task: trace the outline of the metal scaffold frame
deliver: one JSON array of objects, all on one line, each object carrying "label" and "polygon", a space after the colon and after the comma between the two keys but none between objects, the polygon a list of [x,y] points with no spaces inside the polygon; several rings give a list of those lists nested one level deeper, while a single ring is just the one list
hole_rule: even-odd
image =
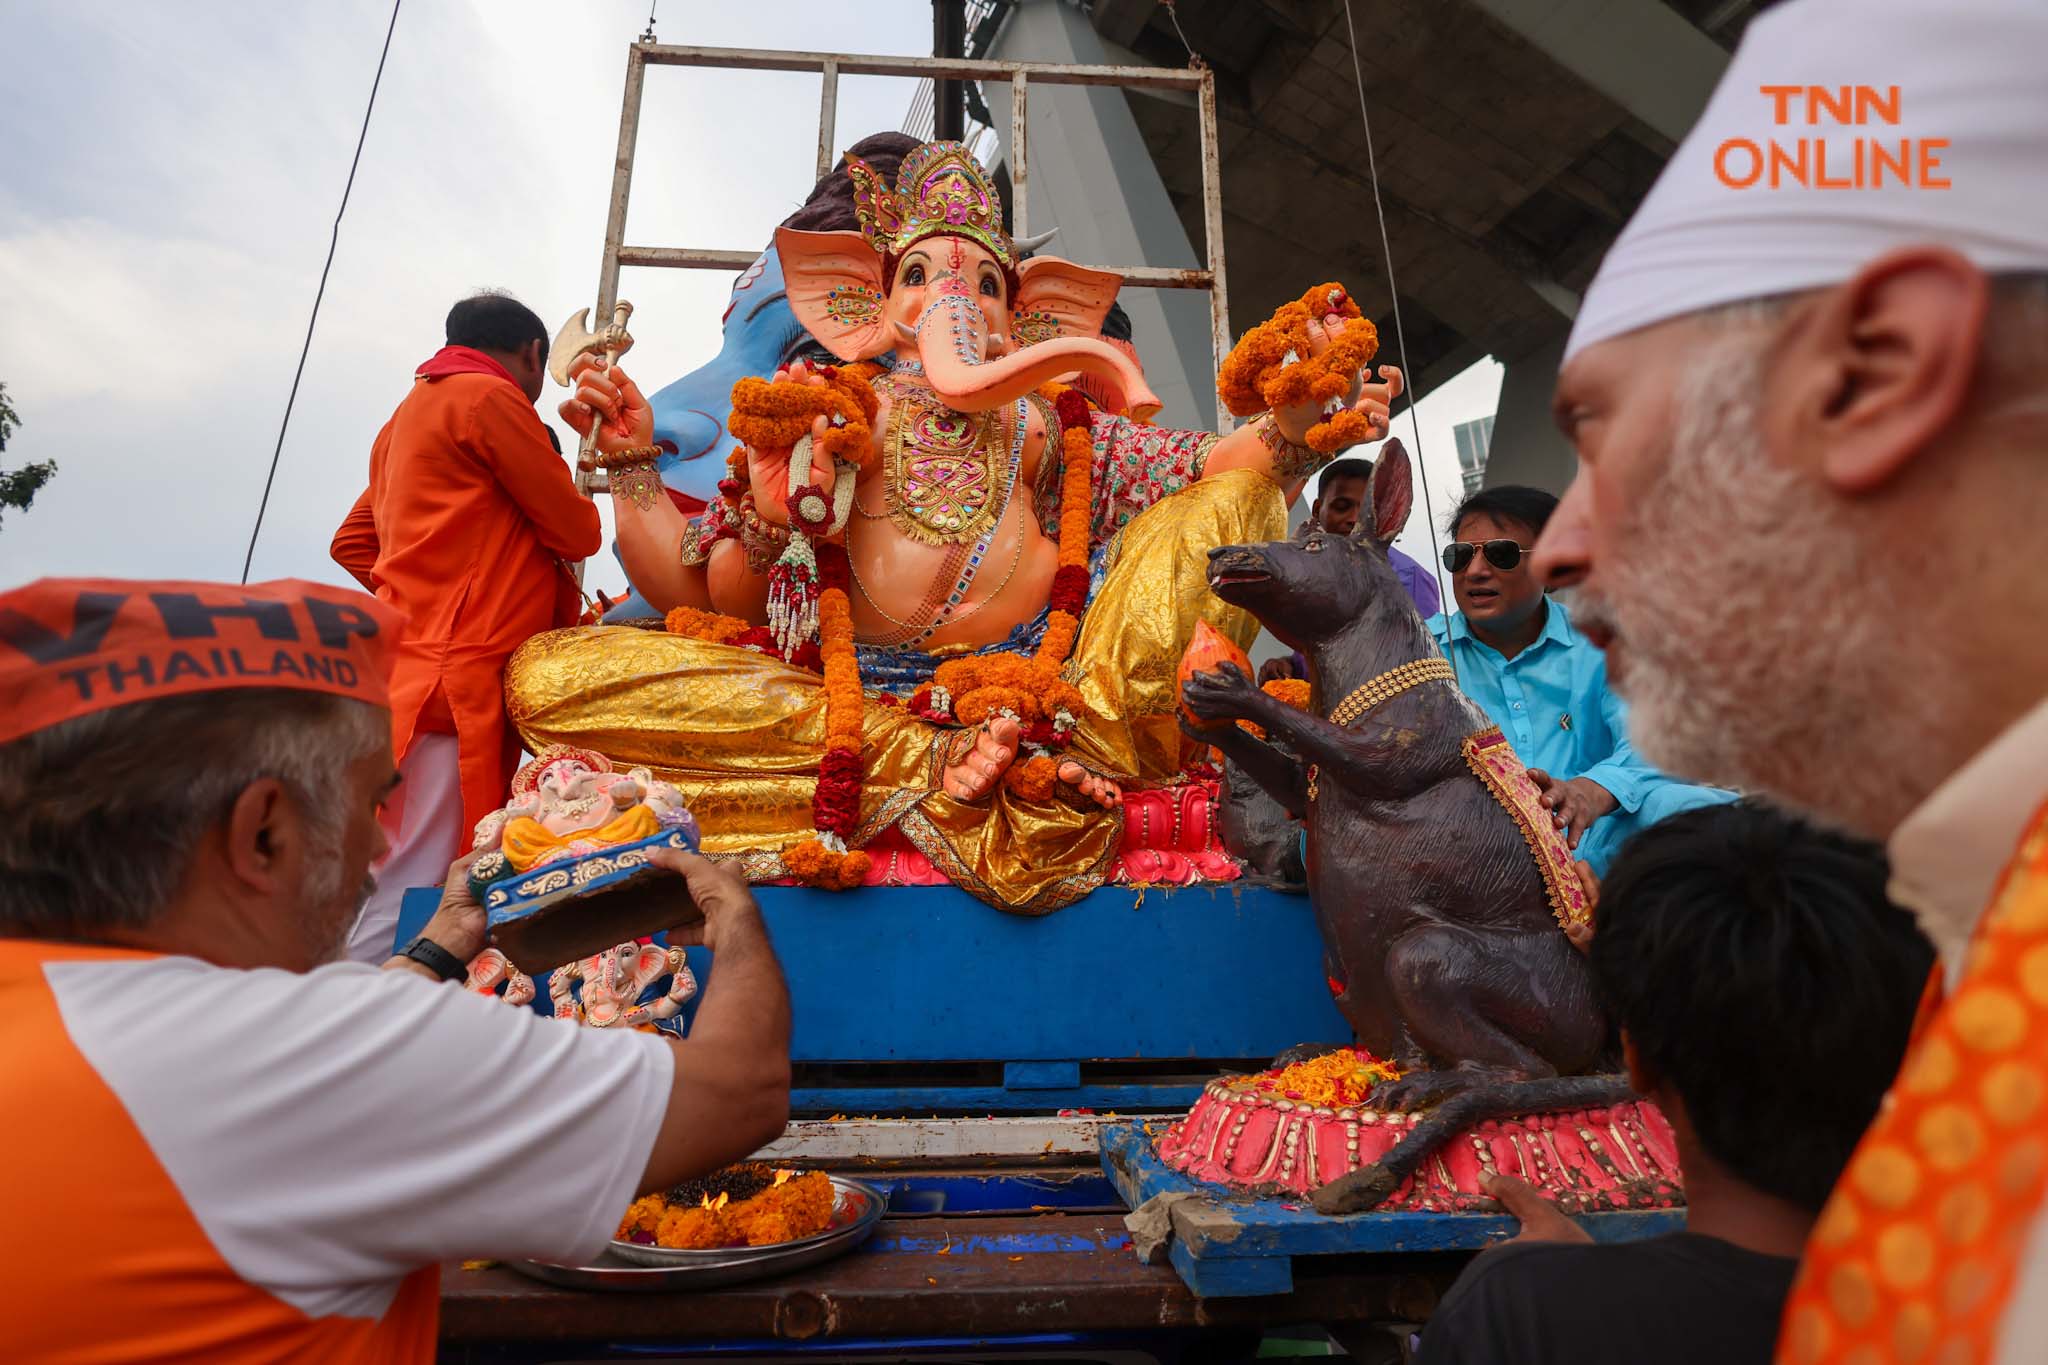
[{"label": "metal scaffold frame", "polygon": [[[1197,95],[1200,132],[1205,267],[1194,269],[1102,264],[1094,267],[1119,274],[1127,286],[1198,289],[1209,291],[1213,355],[1219,369],[1230,347],[1222,224],[1215,81],[1212,70],[1110,65],[1072,65],[980,59],[858,55],[678,46],[642,42],[629,47],[618,145],[595,315],[609,320],[617,301],[620,269],[626,266],[740,271],[752,264],[761,251],[627,245],[624,239],[646,70],[650,65],[819,73],[822,79],[815,177],[828,176],[837,161],[836,108],[839,77],[857,75],[1008,82],[1011,91],[1010,204],[1013,235],[1029,233],[1027,118],[1031,84],[1193,90]],[[579,474],[579,485],[588,488],[589,474]]]}]

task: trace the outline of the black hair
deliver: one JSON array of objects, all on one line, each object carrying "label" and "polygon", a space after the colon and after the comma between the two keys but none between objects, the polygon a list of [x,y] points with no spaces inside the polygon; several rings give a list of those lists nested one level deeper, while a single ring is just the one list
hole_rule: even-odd
[{"label": "black hair", "polygon": [[1467,518],[1476,515],[1488,516],[1497,522],[1515,522],[1539,536],[1558,505],[1559,500],[1554,494],[1535,487],[1519,485],[1501,485],[1475,491],[1464,498],[1451,516],[1446,528],[1453,536]]},{"label": "black hair", "polygon": [[546,328],[537,314],[509,295],[486,292],[462,300],[453,306],[447,316],[445,326],[446,344],[487,351],[518,352],[538,339],[545,346],[548,340]]},{"label": "black hair", "polygon": [[1130,318],[1119,302],[1113,301],[1100,330],[1101,337],[1112,340],[1133,341],[1135,336]]},{"label": "black hair", "polygon": [[870,135],[854,143],[835,165],[833,170],[816,182],[803,204],[783,221],[782,226],[811,231],[855,230],[858,226],[854,200],[854,188],[846,157],[859,157],[893,186],[903,158],[923,144],[919,139],[899,132],[884,132]]},{"label": "black hair", "polygon": [[1363,479],[1369,482],[1374,471],[1374,462],[1362,458],[1352,457],[1334,461],[1323,469],[1317,491],[1317,501],[1321,500],[1324,490],[1337,481],[1349,479]]},{"label": "black hair", "polygon": [[1818,1212],[1879,1105],[1901,1062],[1935,954],[1908,914],[1886,900],[1887,863],[1878,846],[1818,828],[1748,801],[1689,810],[1649,827],[1625,845],[1602,885],[1589,959],[1597,991],[1649,1070],[1678,1093],[1704,1150],[1750,1186]]}]

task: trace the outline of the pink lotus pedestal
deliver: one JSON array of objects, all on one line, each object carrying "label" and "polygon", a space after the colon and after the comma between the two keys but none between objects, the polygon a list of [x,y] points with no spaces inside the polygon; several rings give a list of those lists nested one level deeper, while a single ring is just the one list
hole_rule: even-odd
[{"label": "pink lotus pedestal", "polygon": [[[1493,1171],[1518,1176],[1581,1210],[1665,1208],[1682,1203],[1681,1173],[1671,1127],[1654,1105],[1640,1101],[1593,1109],[1482,1122],[1452,1137],[1379,1207],[1386,1210],[1466,1212],[1497,1207],[1478,1187],[1480,1174]],[[1375,1162],[1413,1128],[1418,1117],[1357,1107],[1325,1107],[1259,1092],[1257,1077],[1235,1076],[1211,1081],[1189,1113],[1158,1139],[1156,1152],[1167,1167],[1188,1177],[1268,1194],[1306,1196],[1320,1186]]]}]

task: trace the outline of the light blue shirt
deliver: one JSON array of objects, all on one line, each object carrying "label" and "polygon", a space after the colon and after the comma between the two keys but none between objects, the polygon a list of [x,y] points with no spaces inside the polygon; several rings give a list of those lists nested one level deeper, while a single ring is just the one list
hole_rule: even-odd
[{"label": "light blue shirt", "polygon": [[1546,619],[1539,637],[1511,660],[1475,637],[1461,613],[1432,616],[1427,623],[1441,649],[1456,665],[1460,688],[1500,727],[1525,765],[1562,780],[1585,776],[1614,795],[1620,810],[1594,823],[1580,850],[1600,873],[1622,840],[1638,828],[1686,808],[1736,799],[1731,793],[1676,782],[1641,760],[1628,741],[1626,704],[1609,687],[1604,653],[1572,628],[1567,608],[1555,599],[1546,599]]}]

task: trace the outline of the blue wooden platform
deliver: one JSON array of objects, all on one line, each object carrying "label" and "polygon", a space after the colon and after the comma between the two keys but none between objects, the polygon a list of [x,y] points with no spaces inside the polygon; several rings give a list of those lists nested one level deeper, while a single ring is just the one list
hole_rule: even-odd
[{"label": "blue wooden platform", "polygon": [[[1030,919],[1000,912],[953,888],[871,888],[845,894],[769,886],[755,891],[789,980],[795,1012],[792,1058],[801,1071],[794,1106],[801,1113],[903,1114],[1168,1109],[1190,1106],[1219,1061],[1259,1061],[1297,1043],[1349,1037],[1325,985],[1322,948],[1307,897],[1267,889],[1228,885],[1145,891],[1105,888],[1054,914]],[[410,891],[396,941],[408,942],[436,905],[439,891]],[[713,969],[708,952],[691,949],[692,969],[707,983]],[[535,1007],[547,1006],[544,980]]]},{"label": "blue wooden platform", "polygon": [[[1186,1284],[1197,1296],[1222,1297],[1286,1293],[1293,1289],[1293,1263],[1296,1257],[1479,1250],[1516,1234],[1518,1221],[1506,1215],[1392,1211],[1335,1217],[1320,1215],[1307,1203],[1253,1198],[1220,1185],[1198,1182],[1166,1167],[1153,1149],[1153,1131],[1165,1126],[1135,1121],[1108,1129],[1102,1135],[1101,1159],[1107,1175],[1130,1208],[1164,1192],[1196,1195],[1173,1208],[1170,1259]],[[1683,1229],[1684,1210],[1603,1212],[1575,1219],[1599,1242],[1629,1241]]]}]

